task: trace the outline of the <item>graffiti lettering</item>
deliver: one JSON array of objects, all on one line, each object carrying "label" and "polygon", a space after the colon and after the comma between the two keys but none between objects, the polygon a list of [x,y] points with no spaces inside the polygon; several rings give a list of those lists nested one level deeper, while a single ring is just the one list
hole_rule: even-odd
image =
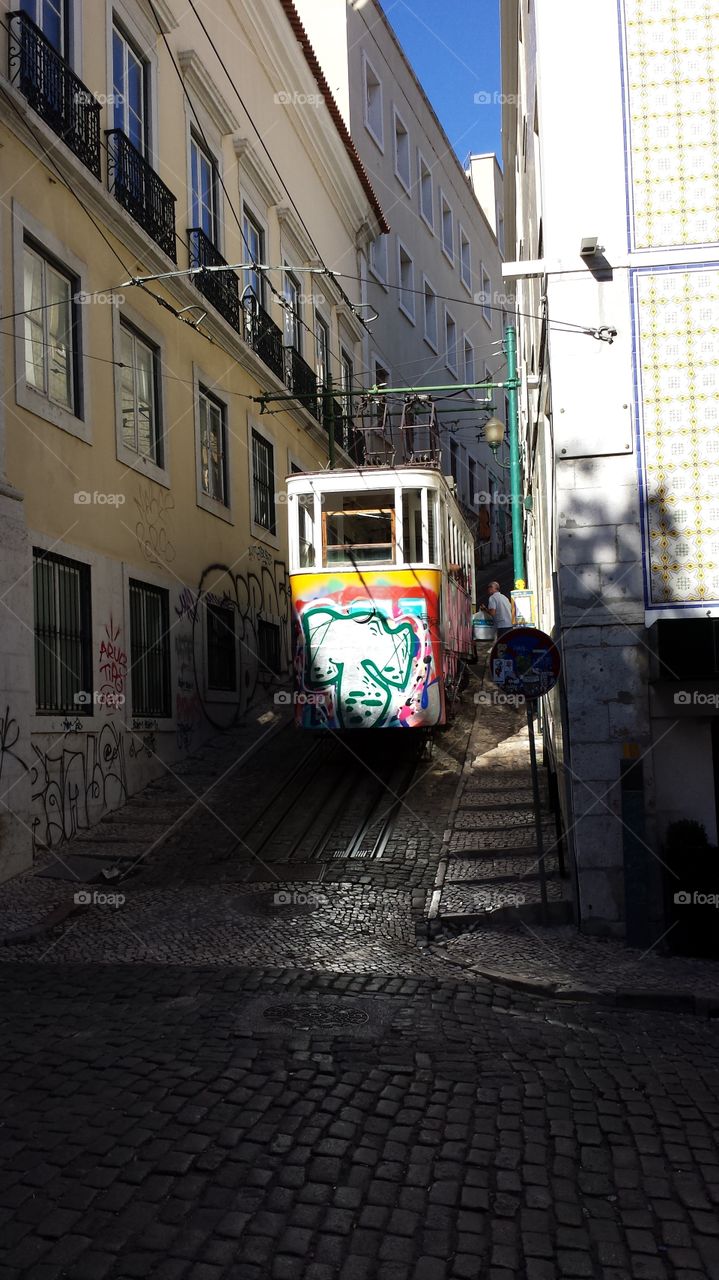
[{"label": "graffiti lettering", "polygon": [[85,733],[77,747],[62,746],[44,751],[32,743],[36,758],[31,770],[31,789],[34,808],[33,831],[35,843],[45,847],[54,848],[95,824],[107,812],[123,805],[127,799],[127,791],[123,735],[109,722],[98,732]]},{"label": "graffiti lettering", "polygon": [[147,562],[166,566],[174,561],[176,553],[173,543],[169,539],[167,526],[175,505],[173,496],[161,487],[148,484],[140,487],[139,495],[135,500],[138,516],[135,532],[140,549]]},{"label": "graffiti lettering", "polygon": [[127,656],[120,644],[120,627],[114,624],[111,616],[104,628],[105,635],[100,644],[99,659],[99,670],[102,682],[100,689],[101,701],[107,713],[118,705],[118,695],[124,695],[127,672]]},{"label": "graffiti lettering", "polygon": [[0,716],[0,781],[2,777],[3,769],[7,761],[14,760],[24,771],[28,772],[28,767],[15,750],[20,736],[20,730],[18,722],[11,716],[9,706],[6,706],[5,716]]}]

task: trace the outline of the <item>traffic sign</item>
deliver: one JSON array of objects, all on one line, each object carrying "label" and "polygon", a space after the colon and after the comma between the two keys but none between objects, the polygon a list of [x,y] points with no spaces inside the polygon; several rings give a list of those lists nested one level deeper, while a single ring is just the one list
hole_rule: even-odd
[{"label": "traffic sign", "polygon": [[555,686],[560,670],[560,654],[550,636],[536,628],[528,626],[518,626],[507,631],[497,639],[490,653],[489,662],[490,677],[497,686],[508,693],[521,694],[528,699],[533,700],[548,693]]}]

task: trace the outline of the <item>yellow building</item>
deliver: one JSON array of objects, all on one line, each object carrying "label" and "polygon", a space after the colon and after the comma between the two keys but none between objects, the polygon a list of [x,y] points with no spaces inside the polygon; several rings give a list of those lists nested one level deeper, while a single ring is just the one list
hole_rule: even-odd
[{"label": "yellow building", "polygon": [[[387,224],[289,0],[223,2],[199,10],[175,0],[118,0],[100,5],[71,0],[22,0],[19,9],[1,5],[0,156],[3,177],[0,369],[4,404],[0,424],[0,878],[29,864],[34,844],[54,847],[95,821],[216,730],[236,723],[262,688],[287,678],[290,660],[284,477],[327,465],[331,441],[337,465],[350,465],[355,447],[349,392],[369,383],[361,365],[362,318],[357,256]],[[257,396],[303,396],[271,402],[264,413]],[[330,376],[338,395],[320,395]]]}]

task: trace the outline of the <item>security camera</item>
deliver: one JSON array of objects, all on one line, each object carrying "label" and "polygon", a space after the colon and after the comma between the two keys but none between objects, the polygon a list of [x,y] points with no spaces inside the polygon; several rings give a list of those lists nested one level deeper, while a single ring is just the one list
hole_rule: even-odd
[{"label": "security camera", "polygon": [[597,236],[592,236],[581,239],[580,256],[587,258],[595,256],[603,251],[603,247],[599,245],[599,240]]}]

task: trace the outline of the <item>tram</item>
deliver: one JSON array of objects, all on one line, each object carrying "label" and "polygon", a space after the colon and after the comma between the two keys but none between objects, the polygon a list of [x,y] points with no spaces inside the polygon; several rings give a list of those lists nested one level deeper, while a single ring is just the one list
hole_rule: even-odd
[{"label": "tram", "polygon": [[297,724],[306,729],[427,729],[446,723],[448,694],[458,679],[460,663],[473,655],[471,620],[474,609],[474,560],[472,536],[454,496],[451,484],[437,467],[412,464],[292,474],[287,480],[290,570]]}]

